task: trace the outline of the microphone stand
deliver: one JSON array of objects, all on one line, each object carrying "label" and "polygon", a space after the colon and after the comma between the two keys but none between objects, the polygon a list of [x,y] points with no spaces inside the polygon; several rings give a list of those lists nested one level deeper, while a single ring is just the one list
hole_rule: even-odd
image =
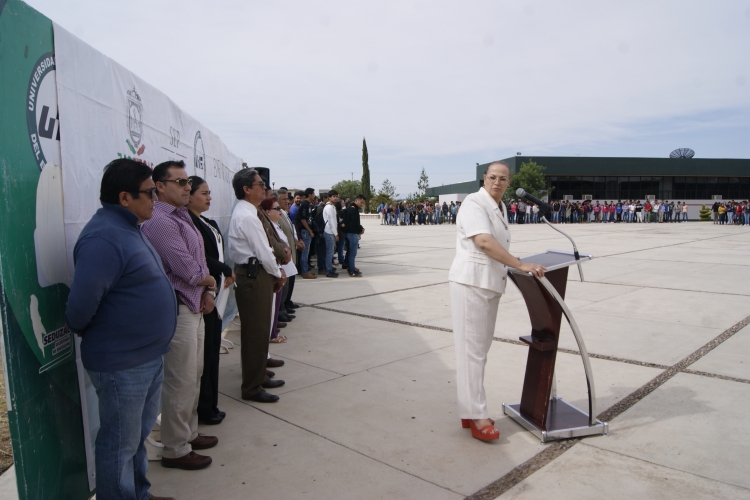
[{"label": "microphone stand", "polygon": [[[546,217],[547,213],[544,213],[540,219],[551,228],[566,237],[571,243],[573,247],[575,260],[580,261],[580,255],[576,245],[573,239],[567,234],[554,226],[548,221]],[[581,282],[584,282],[584,277],[581,264],[582,263],[578,262],[577,265],[579,272]]]}]

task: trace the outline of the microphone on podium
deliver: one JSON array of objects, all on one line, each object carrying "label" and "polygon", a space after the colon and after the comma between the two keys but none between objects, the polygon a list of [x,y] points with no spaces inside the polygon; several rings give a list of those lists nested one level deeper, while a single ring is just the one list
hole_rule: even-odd
[{"label": "microphone on podium", "polygon": [[539,206],[540,210],[545,213],[552,213],[552,207],[547,203],[526,192],[523,188],[517,188],[516,195]]}]

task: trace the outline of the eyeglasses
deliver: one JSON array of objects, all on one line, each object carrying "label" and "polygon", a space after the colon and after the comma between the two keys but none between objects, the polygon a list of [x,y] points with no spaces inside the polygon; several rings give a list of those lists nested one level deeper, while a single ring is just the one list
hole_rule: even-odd
[{"label": "eyeglasses", "polygon": [[252,183],[251,186],[257,185],[259,185],[263,188],[267,187],[266,186],[265,182],[261,181],[262,182]]},{"label": "eyeglasses", "polygon": [[152,198],[157,194],[157,190],[155,186],[154,188],[153,188],[146,190],[140,190],[136,192],[141,193],[147,194],[150,198]]},{"label": "eyeglasses", "polygon": [[177,179],[166,179],[161,182],[174,182],[179,185],[177,186],[184,187],[188,185],[192,186],[192,179],[186,178],[181,178]]},{"label": "eyeglasses", "polygon": [[282,209],[279,207],[273,207],[269,209],[271,210],[275,210],[280,212]]},{"label": "eyeglasses", "polygon": [[509,181],[509,178],[504,176],[500,177],[493,175],[488,175],[486,176],[491,185],[499,181],[499,182],[503,183]]}]

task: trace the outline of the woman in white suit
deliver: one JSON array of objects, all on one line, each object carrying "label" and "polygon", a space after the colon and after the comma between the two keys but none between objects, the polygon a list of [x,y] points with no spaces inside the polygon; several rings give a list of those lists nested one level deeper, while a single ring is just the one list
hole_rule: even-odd
[{"label": "woman in white suit", "polygon": [[470,194],[462,203],[461,216],[457,221],[456,255],[450,270],[449,277],[456,359],[458,403],[463,428],[471,428],[472,436],[483,441],[498,439],[499,434],[488,414],[484,385],[484,371],[488,352],[492,342],[500,297],[504,292],[507,280],[507,268],[510,267],[542,277],[546,268],[538,264],[524,263],[509,253],[510,235],[507,216],[502,198],[510,183],[510,169],[506,163],[494,162],[488,166],[483,178],[484,184],[477,193]]}]

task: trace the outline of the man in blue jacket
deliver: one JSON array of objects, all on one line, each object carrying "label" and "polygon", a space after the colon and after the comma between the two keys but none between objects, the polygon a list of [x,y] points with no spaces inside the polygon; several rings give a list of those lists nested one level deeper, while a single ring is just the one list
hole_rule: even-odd
[{"label": "man in blue jacket", "polygon": [[150,483],[146,477],[148,462],[144,441],[154,426],[159,408],[163,375],[163,355],[167,352],[176,327],[177,309],[176,298],[159,256],[140,230],[139,224],[152,217],[156,190],[149,166],[132,160],[118,158],[105,167],[101,185],[100,199],[102,206],[82,230],[74,249],[75,273],[67,303],[66,320],[71,330],[81,336],[81,357],[98,395],[100,426],[94,447],[98,498],[137,499],[149,498]]}]

